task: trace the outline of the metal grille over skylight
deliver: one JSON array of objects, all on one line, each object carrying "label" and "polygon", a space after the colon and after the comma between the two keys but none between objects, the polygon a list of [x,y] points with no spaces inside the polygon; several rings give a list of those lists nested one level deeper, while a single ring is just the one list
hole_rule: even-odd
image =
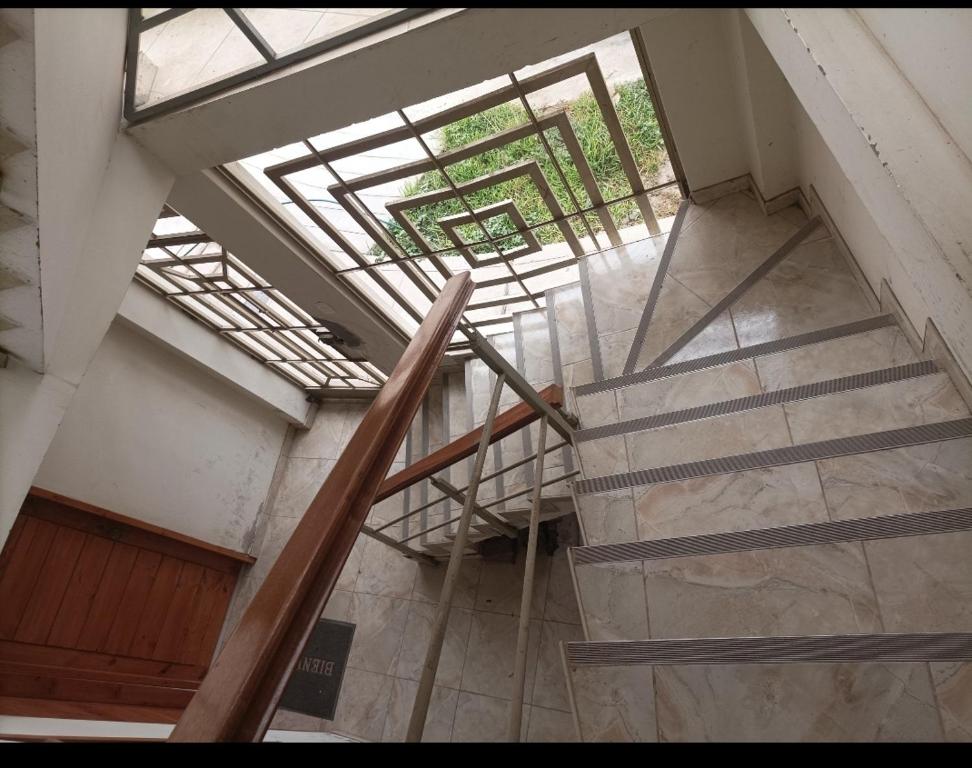
[{"label": "metal grille over skylight", "polygon": [[329,343],[335,339],[327,329],[243,263],[195,227],[189,220],[166,207],[157,223],[136,272],[136,278],[182,308],[203,323],[302,388],[309,390],[376,389],[387,378],[366,360],[349,358]]},{"label": "metal grille over skylight", "polygon": [[469,270],[478,286],[463,319],[486,333],[508,331],[514,313],[543,306],[546,289],[578,280],[579,258],[665,231],[681,197],[651,100],[639,36],[625,33],[573,52],[426,102],[245,160],[243,164],[319,241],[331,268],[381,305],[391,303],[395,309],[382,311],[407,333],[413,333],[450,275]]}]

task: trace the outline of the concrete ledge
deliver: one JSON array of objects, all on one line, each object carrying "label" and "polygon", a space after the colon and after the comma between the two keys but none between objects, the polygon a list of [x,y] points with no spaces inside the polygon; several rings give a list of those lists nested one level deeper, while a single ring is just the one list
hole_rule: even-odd
[{"label": "concrete ledge", "polygon": [[168,348],[271,409],[287,421],[301,428],[309,427],[316,407],[307,401],[307,394],[191,318],[141,284],[133,282],[125,296],[118,313],[118,318],[139,333]]}]

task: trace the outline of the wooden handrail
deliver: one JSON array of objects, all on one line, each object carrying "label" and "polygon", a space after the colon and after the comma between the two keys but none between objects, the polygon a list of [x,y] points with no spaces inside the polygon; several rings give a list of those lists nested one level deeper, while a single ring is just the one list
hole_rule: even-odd
[{"label": "wooden handrail", "polygon": [[295,664],[330,595],[384,479],[415,416],[475,287],[468,272],[450,278],[413,338],[254,597],[171,734],[169,741],[261,741]]},{"label": "wooden handrail", "polygon": [[[432,453],[386,479],[379,488],[375,501],[377,503],[463,459],[476,453],[483,427],[480,426],[454,440],[442,448]],[[495,442],[527,426],[541,417],[540,413],[528,403],[522,402],[496,416],[490,442]],[[563,390],[559,385],[553,384],[538,392],[539,398],[553,407],[560,407],[563,403]]]}]

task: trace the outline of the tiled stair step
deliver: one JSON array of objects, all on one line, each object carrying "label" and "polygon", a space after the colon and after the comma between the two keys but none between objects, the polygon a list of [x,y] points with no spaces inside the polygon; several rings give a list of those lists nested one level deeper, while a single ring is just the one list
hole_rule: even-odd
[{"label": "tiled stair step", "polygon": [[572,547],[570,551],[574,563],[578,565],[687,557],[772,548],[795,547],[840,542],[902,537],[952,532],[972,529],[972,508],[912,513],[739,531],[612,544]]},{"label": "tiled stair step", "polygon": [[727,664],[842,663],[877,662],[890,663],[925,662],[955,662],[972,661],[972,633],[894,633],[810,636],[746,637],[617,641],[574,641],[565,643],[566,661],[572,667],[595,666]]},{"label": "tiled stair step", "polygon": [[693,339],[781,262],[821,223],[819,217],[814,216],[804,226],[795,233],[772,254],[717,302],[701,317],[647,365],[647,369],[665,364]]},{"label": "tiled stair step", "polygon": [[650,484],[669,482],[714,475],[870,452],[972,436],[972,417],[882,431],[728,456],[584,479],[577,482],[575,488],[578,494],[597,493]]},{"label": "tiled stair step", "polygon": [[933,361],[926,360],[818,382],[722,401],[636,419],[579,430],[575,434],[575,442],[582,442],[626,433],[642,431],[776,405],[881,385],[936,373],[939,369]]},{"label": "tiled stair step", "polygon": [[581,397],[715,367],[735,362],[773,354],[894,325],[895,321],[892,315],[881,315],[875,317],[774,340],[667,365],[659,366],[601,381],[574,386],[574,396]]}]

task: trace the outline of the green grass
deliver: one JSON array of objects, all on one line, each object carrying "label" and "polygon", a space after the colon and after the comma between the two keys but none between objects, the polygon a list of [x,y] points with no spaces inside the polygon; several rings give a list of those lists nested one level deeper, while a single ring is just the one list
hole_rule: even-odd
[{"label": "green grass", "polygon": [[[605,200],[621,197],[632,192],[593,95],[588,92],[565,106],[568,117]],[[642,177],[647,180],[654,176],[665,156],[661,135],[651,102],[642,80],[617,85],[615,92],[615,108]],[[565,213],[576,210],[560,176],[537,136],[531,136],[451,165],[447,169],[452,179],[459,184],[525,161],[536,160]],[[506,103],[451,124],[441,130],[441,149],[448,151],[530,121],[520,104]],[[549,211],[532,182],[525,176],[467,195],[470,205],[475,209],[506,199],[512,199],[528,224],[533,225],[551,219]],[[452,245],[435,221],[445,216],[467,212],[457,199],[410,210],[406,215],[435,251]],[[590,202],[558,130],[550,129],[545,135],[579,204],[586,207]],[[408,182],[401,192],[405,198],[447,187],[447,182],[438,171],[430,171]],[[640,219],[635,202],[631,200],[611,206],[611,214],[619,227],[637,223]],[[395,220],[387,220],[385,225],[407,253],[416,254],[421,251]],[[483,222],[493,238],[508,235],[514,228],[507,216],[498,216]],[[541,245],[563,241],[563,235],[557,227],[548,225],[533,231]],[[482,239],[482,233],[475,224],[459,228],[460,235],[468,241]],[[499,242],[505,250],[523,243],[518,236]],[[380,261],[387,257],[376,244],[368,254]],[[578,219],[571,224],[578,235],[587,234],[583,224]],[[587,219],[596,233],[602,228],[596,216],[589,215]],[[475,252],[488,253],[493,249],[485,245],[473,248]]]}]

